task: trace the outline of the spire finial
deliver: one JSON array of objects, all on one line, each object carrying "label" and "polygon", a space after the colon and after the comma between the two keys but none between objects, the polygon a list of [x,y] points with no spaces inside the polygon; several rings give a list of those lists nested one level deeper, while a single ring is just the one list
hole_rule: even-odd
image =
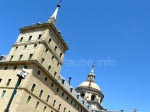
[{"label": "spire finial", "polygon": [[50,18],[48,19],[48,23],[53,23],[51,24],[55,25],[57,18],[56,20],[57,16],[59,7],[60,8],[62,0],[60,0],[58,3],[56,8],[54,12]]},{"label": "spire finial", "polygon": [[91,73],[94,73],[94,69],[95,65],[93,63]]}]

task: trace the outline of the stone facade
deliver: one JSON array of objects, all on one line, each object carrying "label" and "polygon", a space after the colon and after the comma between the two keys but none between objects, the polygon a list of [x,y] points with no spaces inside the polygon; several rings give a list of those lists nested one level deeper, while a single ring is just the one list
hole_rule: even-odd
[{"label": "stone facade", "polygon": [[67,81],[66,81],[60,76],[60,72],[63,61],[64,55],[68,47],[63,39],[60,34],[52,23],[39,23],[32,26],[25,27],[20,29],[20,33],[16,42],[13,46],[6,60],[1,62],[0,63],[0,108],[1,112],[5,111],[6,107],[11,96],[18,79],[17,75],[18,71],[22,71],[22,68],[26,68],[30,72],[28,76],[24,79],[22,81],[19,87],[11,105],[9,109],[10,112],[92,112],[92,107],[69,85]]}]

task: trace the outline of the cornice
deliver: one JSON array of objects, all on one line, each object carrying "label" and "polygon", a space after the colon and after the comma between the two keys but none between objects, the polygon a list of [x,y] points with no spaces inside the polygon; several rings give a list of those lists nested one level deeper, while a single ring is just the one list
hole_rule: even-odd
[{"label": "cornice", "polygon": [[51,23],[37,23],[36,25],[30,26],[26,26],[22,28],[20,28],[20,33],[24,33],[25,31],[36,30],[34,29],[45,28],[51,28],[55,33],[58,39],[62,44],[65,50],[68,50],[69,48],[67,44],[64,40],[62,36],[60,34],[56,27]]}]

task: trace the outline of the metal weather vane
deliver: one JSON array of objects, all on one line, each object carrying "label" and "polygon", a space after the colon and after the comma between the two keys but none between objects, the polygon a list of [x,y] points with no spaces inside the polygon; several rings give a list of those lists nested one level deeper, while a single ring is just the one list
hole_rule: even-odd
[{"label": "metal weather vane", "polygon": [[60,0],[57,5],[57,7],[60,7],[63,0]]},{"label": "metal weather vane", "polygon": [[62,0],[60,0],[59,3],[60,5],[62,1]]}]

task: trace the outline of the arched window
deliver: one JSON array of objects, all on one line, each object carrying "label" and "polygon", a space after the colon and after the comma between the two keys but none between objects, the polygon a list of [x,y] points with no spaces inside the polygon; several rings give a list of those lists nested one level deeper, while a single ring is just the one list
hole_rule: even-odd
[{"label": "arched window", "polygon": [[91,101],[94,101],[96,96],[94,95],[91,96]]}]

